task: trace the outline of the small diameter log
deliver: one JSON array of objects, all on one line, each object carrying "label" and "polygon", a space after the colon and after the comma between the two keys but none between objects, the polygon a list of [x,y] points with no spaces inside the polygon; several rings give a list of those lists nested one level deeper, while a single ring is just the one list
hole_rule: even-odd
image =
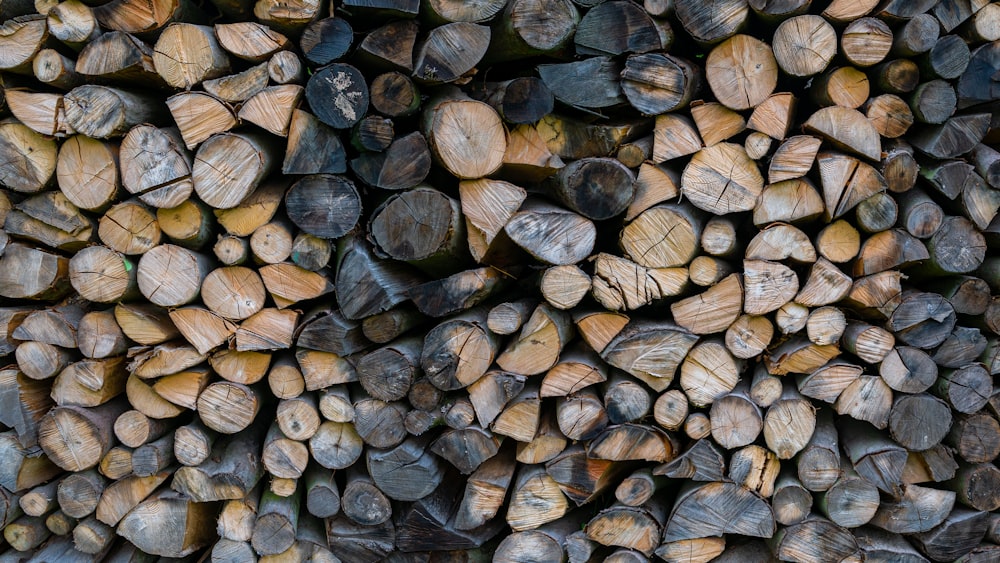
[{"label": "small diameter log", "polygon": [[337,515],[340,511],[341,498],[338,486],[334,478],[334,472],[312,467],[305,475],[306,499],[306,510],[312,515],[321,518],[328,518]]},{"label": "small diameter log", "polygon": [[813,497],[811,492],[803,487],[793,472],[783,471],[775,482],[771,501],[776,521],[783,525],[792,525],[802,521],[810,514],[813,504]]},{"label": "small diameter log", "polygon": [[186,466],[198,466],[207,459],[211,453],[217,435],[198,421],[196,421],[188,425],[178,427],[174,432],[174,442],[173,451],[178,462]]},{"label": "small diameter log", "polygon": [[911,57],[925,53],[930,50],[937,41],[941,32],[940,24],[934,16],[928,13],[923,13],[915,16],[906,21],[892,36],[892,54],[903,57]]},{"label": "small diameter log", "polygon": [[360,359],[357,369],[360,381],[370,395],[378,399],[389,401],[402,399],[410,389],[412,383],[419,372],[420,358],[423,342],[419,337],[410,337],[395,341],[389,345],[367,354]]},{"label": "small diameter log", "polygon": [[727,395],[715,400],[712,405],[710,415],[712,438],[725,449],[733,449],[745,446],[753,442],[759,435],[763,427],[763,420],[760,408],[755,404],[749,396],[745,385],[740,385]]},{"label": "small diameter log", "polygon": [[836,524],[848,528],[856,528],[867,523],[874,517],[880,502],[878,490],[874,485],[859,476],[848,463],[842,463],[842,476],[828,489],[818,496],[817,503],[820,512]]},{"label": "small diameter log", "polygon": [[617,160],[608,158],[585,158],[573,162],[563,168],[557,173],[551,186],[557,198],[571,209],[593,220],[603,220],[611,218],[625,211],[633,196],[635,178],[632,172]]},{"label": "small diameter log", "polygon": [[[812,437],[816,424],[816,416],[811,403],[800,394],[794,385],[785,384],[781,397],[769,407],[763,421],[763,433],[768,449],[776,454],[779,459],[789,459],[804,448]],[[784,421],[794,421],[788,424]]]}]

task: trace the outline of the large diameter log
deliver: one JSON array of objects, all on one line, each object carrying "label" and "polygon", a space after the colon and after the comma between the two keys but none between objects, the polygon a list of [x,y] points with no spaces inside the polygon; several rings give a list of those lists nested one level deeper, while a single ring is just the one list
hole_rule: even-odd
[{"label": "large diameter log", "polygon": [[730,143],[718,143],[697,152],[685,168],[681,180],[681,191],[696,207],[717,215],[753,210],[763,189],[763,179],[754,161],[749,158],[742,146]]},{"label": "large diameter log", "polygon": [[70,471],[81,471],[95,467],[114,444],[113,431],[114,420],[124,411],[127,405],[124,401],[113,401],[92,409],[73,406],[57,407],[50,411],[39,427],[39,444],[53,462]]},{"label": "large diameter log", "polygon": [[164,112],[164,105],[151,96],[104,86],[92,85],[83,85],[72,90],[64,96],[66,119],[74,130],[91,137],[104,138],[122,136],[132,127],[141,123],[157,121]]},{"label": "large diameter log", "polygon": [[734,0],[726,0],[716,5],[709,6],[699,2],[683,0],[675,3],[676,15],[684,30],[697,41],[705,43],[716,43],[730,37],[746,24],[749,13],[749,5],[745,2]]},{"label": "large diameter log", "polygon": [[706,76],[708,84],[716,98],[725,106],[738,111],[755,107],[766,99],[774,90],[777,84],[778,66],[770,46],[748,35],[735,35],[712,49],[706,61]]},{"label": "large diameter log", "polygon": [[53,299],[64,295],[69,287],[69,260],[62,256],[20,244],[14,243],[8,245],[0,258],[0,296],[16,299]]},{"label": "large diameter log", "polygon": [[679,493],[673,509],[664,529],[663,541],[668,542],[705,537],[715,537],[733,533],[755,537],[770,538],[774,533],[776,528],[773,514],[768,503],[748,490],[733,483],[715,482],[692,487]]},{"label": "large diameter log", "polygon": [[369,92],[367,84],[361,73],[355,67],[345,64],[335,63],[324,68],[311,76],[307,84],[305,94],[313,111],[321,121],[337,129],[345,129],[351,127],[361,119],[367,111],[369,103]]},{"label": "large diameter log", "polygon": [[792,76],[807,77],[820,73],[825,69],[837,51],[837,35],[832,26],[821,17],[814,15],[802,15],[787,19],[775,30],[773,41],[775,58],[781,69]]},{"label": "large diameter log", "polygon": [[423,131],[433,154],[449,173],[461,179],[474,179],[490,175],[500,167],[507,147],[506,135],[500,118],[494,109],[487,104],[469,99],[446,99],[433,102],[424,110]]},{"label": "large diameter log", "polygon": [[138,265],[137,281],[139,289],[148,300],[160,306],[177,306],[187,304],[198,297],[201,286],[211,267],[209,260],[202,255],[175,245],[160,245],[144,254]]},{"label": "large diameter log", "polygon": [[218,508],[216,504],[194,502],[180,494],[167,490],[162,491],[140,504],[121,520],[117,529],[118,533],[144,551],[166,557],[183,557],[206,546],[214,537],[214,523]]},{"label": "large diameter log", "polygon": [[182,23],[175,23],[166,27],[160,35],[154,48],[153,61],[157,72],[167,83],[176,88],[189,89],[207,79],[215,78],[226,74],[230,68],[228,58],[216,39],[212,29],[208,27]]},{"label": "large diameter log", "polygon": [[191,173],[195,190],[203,202],[217,209],[228,209],[236,207],[250,195],[277,164],[276,152],[272,140],[259,133],[231,133],[227,132],[215,135],[201,144],[195,157]]}]

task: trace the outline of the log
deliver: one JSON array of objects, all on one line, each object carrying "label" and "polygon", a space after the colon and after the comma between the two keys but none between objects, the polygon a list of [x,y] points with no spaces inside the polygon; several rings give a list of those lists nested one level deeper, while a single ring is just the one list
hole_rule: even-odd
[{"label": "log", "polygon": [[[735,484],[723,482],[715,482],[687,488],[679,493],[672,512],[664,528],[663,541],[669,542],[700,537],[716,537],[726,533],[736,533],[756,537],[770,537],[774,532],[775,525],[771,509],[765,501]],[[710,505],[727,507],[725,515],[716,512],[699,510],[699,508]],[[725,505],[714,504],[721,500],[726,500]]]},{"label": "log", "polygon": [[713,48],[706,61],[706,77],[708,84],[716,98],[725,106],[738,111],[755,107],[766,99],[774,90],[777,84],[778,66],[775,55],[767,44],[746,35],[735,35]]},{"label": "log", "polygon": [[749,7],[746,3],[734,1],[727,1],[711,9],[698,3],[675,2],[675,14],[685,31],[698,42],[712,44],[723,40],[731,36],[745,25],[749,12]]},{"label": "log", "polygon": [[720,143],[698,151],[685,168],[681,180],[681,191],[697,208],[719,215],[753,209],[763,188],[763,180],[755,164],[750,160],[742,146],[729,143]]},{"label": "log", "polygon": [[[779,67],[789,75],[801,77],[811,76],[822,72],[836,53],[837,49],[837,36],[832,26],[819,16],[811,15],[801,15],[787,19],[775,30],[773,39],[774,56]],[[807,47],[811,54],[804,53]]]},{"label": "log", "polygon": [[[142,503],[124,518],[117,529],[118,533],[144,551],[167,557],[181,557],[207,546],[213,535],[212,520],[215,516],[216,505],[209,503],[195,503],[173,492],[164,490]],[[151,522],[163,522],[151,529],[146,524]]]},{"label": "log", "polygon": [[941,32],[940,24],[932,14],[924,13],[908,19],[892,37],[892,53],[898,56],[911,57],[925,53],[931,49],[937,41]]},{"label": "log", "polygon": [[802,560],[812,560],[830,556],[840,559],[860,556],[857,540],[847,529],[819,516],[812,515],[803,522],[781,529],[769,542],[779,558]]},{"label": "log", "polygon": [[460,179],[475,179],[489,175],[500,167],[507,144],[499,115],[487,104],[469,99],[447,98],[431,101],[426,107],[423,119],[423,132],[432,153],[446,170]]},{"label": "log", "polygon": [[415,79],[425,83],[436,84],[456,81],[475,67],[487,52],[491,42],[491,31],[488,27],[468,22],[454,22],[433,28],[418,46],[414,55],[414,63],[413,75]]},{"label": "log", "polygon": [[[214,135],[200,145],[194,159],[191,172],[195,190],[203,201],[213,207],[221,209],[229,209],[234,208],[249,197],[276,165],[273,144],[269,139],[257,134],[224,132]],[[235,170],[240,170],[241,174],[236,174]]]}]

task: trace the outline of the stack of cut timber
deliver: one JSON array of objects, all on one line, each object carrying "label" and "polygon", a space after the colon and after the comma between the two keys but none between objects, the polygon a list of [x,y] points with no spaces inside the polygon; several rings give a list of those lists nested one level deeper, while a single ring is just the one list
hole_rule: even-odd
[{"label": "stack of cut timber", "polygon": [[531,562],[1000,561],[1000,123],[1000,4],[979,0],[285,0],[0,0],[0,561],[116,561]]}]

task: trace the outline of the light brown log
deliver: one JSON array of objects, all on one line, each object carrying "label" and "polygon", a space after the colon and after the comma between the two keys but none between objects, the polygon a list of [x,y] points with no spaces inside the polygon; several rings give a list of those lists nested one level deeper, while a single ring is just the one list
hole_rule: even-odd
[{"label": "light brown log", "polygon": [[[693,120],[705,145],[710,146],[729,139],[745,130],[746,126],[746,121],[740,114],[720,103],[713,102],[701,103],[695,102],[690,109]],[[752,155],[750,159],[755,159]]]},{"label": "light brown log", "polygon": [[253,62],[261,62],[265,61],[278,51],[290,48],[291,44],[288,38],[280,32],[272,29],[259,22],[239,21],[240,22],[218,24],[215,28],[215,34],[220,44],[226,51],[239,58]]},{"label": "light brown log", "polygon": [[474,179],[486,176],[493,172],[500,166],[506,147],[506,141],[500,118],[490,106],[484,103],[466,99],[444,100],[429,103],[424,111],[424,132],[432,152],[449,172],[462,179]]},{"label": "light brown log", "polygon": [[833,27],[822,18],[814,15],[801,15],[787,19],[775,30],[773,39],[774,55],[779,67],[787,73],[793,76],[805,77],[817,74],[824,70],[837,51],[837,37]]},{"label": "light brown log", "polygon": [[186,147],[190,150],[194,150],[201,143],[216,134],[230,130],[237,125],[237,117],[233,109],[224,101],[208,93],[196,91],[187,91],[172,96],[165,101]]},{"label": "light brown log", "polygon": [[112,430],[113,422],[126,406],[125,401],[112,401],[91,409],[74,406],[63,406],[52,409],[39,427],[39,444],[53,462],[67,470],[82,471],[94,467],[113,445]]},{"label": "light brown log", "polygon": [[698,151],[684,170],[681,181],[681,191],[696,207],[717,215],[750,210],[754,207],[763,188],[763,179],[754,162],[747,156],[743,146],[730,143],[720,143]]},{"label": "light brown log", "polygon": [[191,173],[195,189],[201,199],[210,206],[220,209],[234,208],[250,196],[276,164],[276,155],[271,141],[263,136],[251,133],[220,133],[203,142],[195,155]]},{"label": "light brown log", "polygon": [[170,311],[170,318],[176,328],[187,341],[201,354],[207,354],[217,347],[221,345],[236,332],[236,325],[210,310],[197,306],[187,306]]},{"label": "light brown log", "polygon": [[241,384],[221,381],[209,385],[198,398],[198,411],[202,422],[211,429],[227,434],[233,434],[247,428],[253,421],[260,407],[260,397],[256,390]]},{"label": "light brown log", "polygon": [[736,358],[747,359],[757,356],[771,343],[774,332],[774,326],[766,317],[762,316],[741,315],[727,327],[725,337],[726,347]]},{"label": "light brown log", "polygon": [[797,104],[797,99],[793,94],[786,92],[782,92],[773,94],[756,106],[747,123],[748,128],[763,133],[776,140],[782,140],[786,138],[792,125],[791,119]]},{"label": "light brown log", "polygon": [[206,92],[219,99],[229,103],[236,103],[245,101],[267,86],[268,77],[267,65],[262,63],[251,67],[241,72],[218,78],[206,80],[201,84]]},{"label": "light brown log", "polygon": [[32,58],[40,49],[44,47],[49,34],[46,23],[46,17],[39,14],[32,15],[20,15],[6,20],[0,30],[0,43],[4,48],[4,54],[0,61],[0,69],[24,73],[30,73]]},{"label": "light brown log", "polygon": [[752,400],[747,393],[746,385],[739,385],[731,392],[713,402],[710,414],[712,437],[718,444],[727,449],[734,449],[748,445],[755,440],[763,428],[763,420],[761,410]]},{"label": "light brown log", "polygon": [[841,49],[846,59],[856,66],[861,67],[869,67],[882,61],[888,54],[893,45],[893,34],[888,25],[881,20],[873,17],[864,17],[853,21],[846,27],[841,36]]},{"label": "light brown log", "polygon": [[[256,93],[243,103],[238,113],[239,119],[254,124],[271,133],[283,137],[287,137],[290,130],[292,115],[304,94],[304,90],[302,86],[295,84],[285,84],[295,79],[285,79],[276,86],[268,87]],[[295,56],[289,51],[283,51],[272,57],[272,64],[283,56]]]},{"label": "light brown log", "polygon": [[599,253],[595,259],[595,270],[591,285],[591,292],[596,300],[608,310],[622,310],[635,309],[670,296],[679,294],[686,285],[688,277],[688,269],[683,267],[667,268],[648,268],[634,263],[629,260],[605,253]]},{"label": "light brown log", "polygon": [[189,89],[205,80],[225,75],[229,69],[229,61],[210,27],[183,23],[174,23],[165,27],[157,40],[152,58],[157,72],[167,84],[179,89]]},{"label": "light brown log", "polygon": [[667,113],[656,117],[654,132],[654,141],[652,161],[657,164],[670,160],[698,152],[703,144],[699,134],[692,121],[683,115]]},{"label": "light brown log", "polygon": [[706,77],[709,85],[718,100],[729,108],[736,110],[743,110],[755,107],[772,93],[777,83],[778,65],[769,45],[746,35],[735,35],[712,49],[706,62]]},{"label": "light brown log", "polygon": [[33,193],[42,190],[50,181],[57,165],[57,151],[54,139],[48,139],[13,119],[0,122],[0,154],[4,155],[4,163],[0,168],[0,179],[4,185],[17,192]]},{"label": "light brown log", "polygon": [[98,232],[100,240],[112,250],[128,255],[145,254],[162,241],[162,233],[155,219],[155,212],[139,200],[131,199],[115,205],[106,211],[99,221]]},{"label": "light brown log", "polygon": [[755,224],[762,227],[773,222],[791,222],[796,223],[810,220],[821,215],[824,210],[824,203],[818,191],[810,182],[800,179],[795,179],[772,183],[763,190],[759,203],[754,209],[753,219]]}]

